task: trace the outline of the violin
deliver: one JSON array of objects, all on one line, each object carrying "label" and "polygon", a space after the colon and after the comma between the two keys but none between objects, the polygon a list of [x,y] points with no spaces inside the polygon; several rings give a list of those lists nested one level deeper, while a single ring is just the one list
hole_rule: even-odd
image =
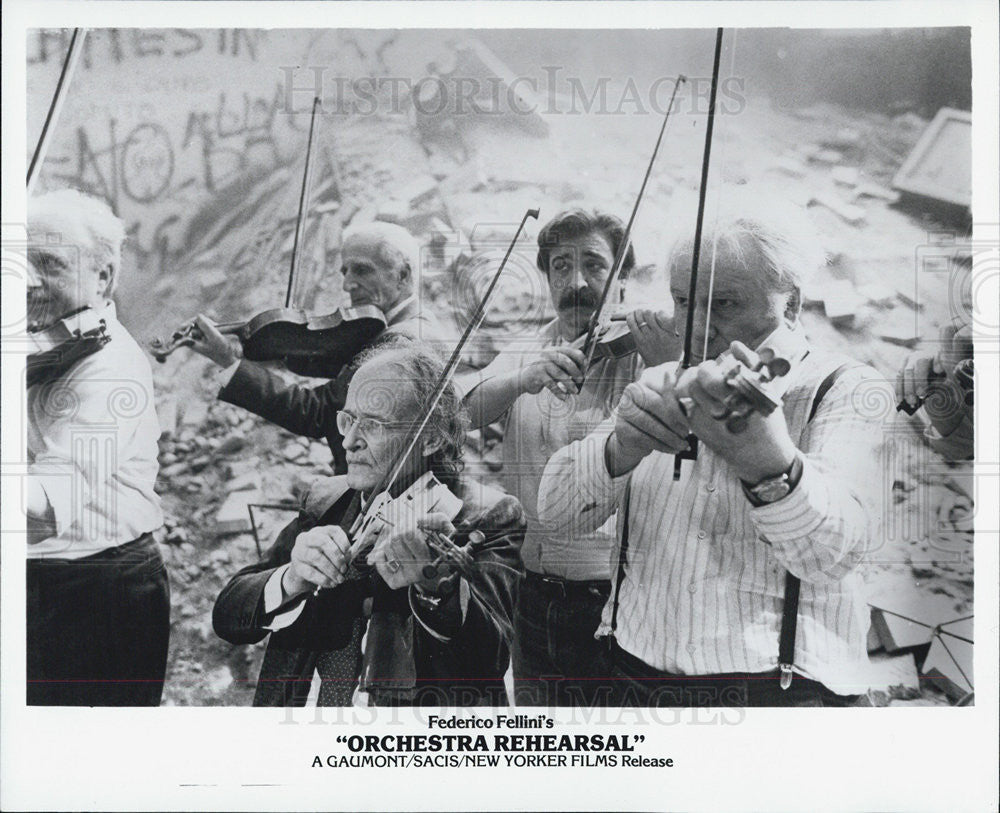
[{"label": "violin", "polygon": [[[387,323],[384,313],[374,305],[343,307],[323,316],[311,317],[301,310],[293,308],[276,308],[265,311],[244,322],[224,323],[216,326],[223,335],[235,335],[241,343],[244,358],[253,361],[280,361],[293,373],[305,376],[334,378],[343,367],[385,330]],[[204,336],[192,320],[176,330],[167,341],[155,337],[150,344],[152,355],[160,363],[180,347],[189,346]]]},{"label": "violin", "polygon": [[[972,358],[967,358],[958,362],[953,369],[953,377],[961,392],[964,405],[971,408],[974,404],[974,362]],[[896,412],[904,412],[911,417],[927,402],[927,396],[917,399],[916,403],[911,405],[908,401],[903,400],[896,404]],[[935,373],[931,381],[939,381],[947,378],[946,373]]]},{"label": "violin", "polygon": [[[78,362],[101,349],[111,340],[106,331],[106,323],[89,307],[66,316],[51,326],[41,329],[29,328],[27,333],[32,349],[26,361],[27,387],[53,382],[63,376]],[[74,71],[82,52],[87,29],[74,28],[62,67],[53,97],[27,171],[26,187],[29,198],[38,178],[52,137],[54,124],[58,120]]]},{"label": "violin", "polygon": [[[751,367],[741,363],[733,368],[727,379],[731,392],[724,402],[728,411],[718,418],[726,421],[727,430],[735,434],[740,434],[746,430],[750,416],[756,412],[766,417],[782,406],[789,384],[788,373],[805,358],[808,352],[800,343],[792,344],[786,340],[792,335],[787,327],[781,326],[768,336],[755,351],[756,360]],[[735,357],[730,349],[719,355],[717,362],[723,364]]]},{"label": "violin", "polygon": [[112,340],[106,329],[106,321],[88,307],[67,316],[48,327],[38,330],[29,330],[27,334],[33,349],[26,360],[27,387],[50,383],[62,377],[81,360],[97,352]]},{"label": "violin", "polygon": [[[323,316],[311,316],[291,305],[301,255],[299,244],[307,212],[312,173],[312,149],[314,140],[316,116],[320,107],[320,98],[315,96],[312,108],[303,175],[284,307],[265,310],[247,321],[221,324],[217,328],[224,334],[237,336],[242,346],[244,358],[253,361],[281,361],[291,372],[305,376],[335,378],[346,364],[375,339],[386,327],[387,321],[382,311],[375,306],[344,307]],[[150,344],[151,354],[161,363],[178,348],[191,345],[203,336],[192,320],[174,331],[167,342],[156,337]]]},{"label": "violin", "polygon": [[[388,528],[395,533],[405,530],[417,530],[417,519],[433,512],[442,514],[452,522],[465,504],[429,470],[421,476],[397,497],[393,498],[385,490],[376,497],[356,530],[352,529],[354,541],[351,548],[351,556],[356,565],[362,554],[371,551]],[[450,565],[454,570],[467,573],[472,570],[474,549],[485,541],[485,535],[478,531],[471,532],[465,545],[461,546],[441,533],[424,531],[426,544],[437,555],[435,560],[423,566],[424,579],[432,579],[439,574],[443,565]],[[450,576],[443,576],[438,583],[438,592],[448,593],[455,586]]]},{"label": "violin", "polygon": [[[375,490],[375,495],[358,516],[349,532],[351,538],[349,579],[363,578],[371,569],[362,562],[387,528],[396,533],[401,529],[415,528],[417,518],[431,512],[442,513],[451,520],[457,516],[465,503],[430,472],[426,472],[399,495],[392,497],[392,490],[402,474],[434,411],[453,378],[465,346],[484,320],[488,303],[528,218],[538,218],[539,210],[527,210],[473,317],[468,324],[441,373],[419,423],[415,425],[389,471]],[[502,610],[495,607],[495,601],[480,589],[480,580],[473,554],[486,540],[483,534],[472,530],[463,546],[441,533],[425,532],[425,541],[437,558],[423,567],[424,578],[433,578],[446,563],[465,578],[472,596],[508,641],[512,633],[512,626]],[[439,588],[454,589],[454,581],[451,572],[438,582]]]},{"label": "violin", "polygon": [[571,343],[569,347],[586,351],[588,338],[592,344],[593,351],[590,355],[588,367],[597,361],[603,359],[618,359],[623,358],[637,351],[636,341],[629,328],[624,322],[625,314],[616,314],[610,317],[610,321],[618,324],[607,324],[597,329],[592,336],[588,333],[583,334]]}]

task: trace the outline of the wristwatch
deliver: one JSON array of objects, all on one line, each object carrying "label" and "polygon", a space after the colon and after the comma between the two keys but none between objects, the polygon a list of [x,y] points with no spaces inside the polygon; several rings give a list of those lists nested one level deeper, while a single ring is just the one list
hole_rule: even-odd
[{"label": "wristwatch", "polygon": [[787,496],[794,488],[801,477],[802,465],[800,458],[796,456],[790,467],[779,475],[767,478],[755,484],[751,485],[741,481],[745,493],[752,503],[758,506],[773,503]]}]

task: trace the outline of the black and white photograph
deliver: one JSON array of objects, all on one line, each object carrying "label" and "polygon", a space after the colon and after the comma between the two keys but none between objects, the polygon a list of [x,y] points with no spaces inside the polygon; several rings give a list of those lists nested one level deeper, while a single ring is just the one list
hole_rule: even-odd
[{"label": "black and white photograph", "polygon": [[8,809],[928,809],[997,809],[997,361],[1000,356],[996,8],[970,0],[947,14],[939,4],[701,3],[672,16],[666,3],[13,3],[4,23],[4,109],[5,137],[3,239],[3,808]]}]

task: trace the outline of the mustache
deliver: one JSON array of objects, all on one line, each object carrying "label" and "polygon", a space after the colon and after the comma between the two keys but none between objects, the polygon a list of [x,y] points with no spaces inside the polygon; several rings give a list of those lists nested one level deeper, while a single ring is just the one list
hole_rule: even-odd
[{"label": "mustache", "polygon": [[580,288],[570,289],[565,291],[560,298],[557,306],[559,310],[563,310],[587,308],[591,310],[597,307],[599,300],[598,295],[590,288],[585,286]]}]

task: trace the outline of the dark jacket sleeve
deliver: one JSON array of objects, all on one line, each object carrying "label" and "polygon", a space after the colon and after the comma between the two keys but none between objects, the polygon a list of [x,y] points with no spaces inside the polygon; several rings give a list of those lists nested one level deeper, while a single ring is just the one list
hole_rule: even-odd
[{"label": "dark jacket sleeve", "polygon": [[[261,561],[238,572],[221,591],[213,611],[213,625],[217,635],[234,644],[257,643],[271,632],[265,628],[277,613],[265,614],[263,597],[265,585],[277,569],[288,562],[297,536],[315,525],[315,520],[301,515],[286,526]],[[353,619],[360,614],[361,604],[368,593],[367,580],[361,579],[346,582],[334,588],[320,591],[319,595],[307,593],[278,608],[284,612],[304,600],[305,606],[293,624],[272,633],[272,645],[288,649],[326,650],[340,648],[350,640]]]},{"label": "dark jacket sleeve", "polygon": [[264,587],[276,569],[287,563],[296,537],[303,528],[301,519],[297,518],[282,530],[274,544],[258,562],[242,569],[233,576],[217,597],[213,610],[213,626],[217,635],[234,644],[256,643],[264,638],[269,631],[263,627],[270,620],[263,612],[263,599]]},{"label": "dark jacket sleeve", "polygon": [[347,387],[340,376],[314,388],[286,384],[275,374],[257,363],[243,360],[240,364],[231,379],[218,395],[221,400],[246,409],[296,434],[316,439],[324,439],[335,431],[336,412],[343,407]]},{"label": "dark jacket sleeve", "polygon": [[504,496],[487,508],[463,512],[456,527],[455,541],[460,546],[466,544],[471,531],[478,530],[484,534],[486,540],[474,547],[472,572],[462,574],[471,591],[471,598],[463,621],[459,604],[460,598],[457,589],[435,607],[411,597],[411,607],[418,620],[442,637],[450,639],[451,646],[466,650],[476,649],[491,656],[503,647],[503,638],[511,629],[517,586],[524,572],[519,550],[526,531],[526,520],[520,504],[514,497]]}]

